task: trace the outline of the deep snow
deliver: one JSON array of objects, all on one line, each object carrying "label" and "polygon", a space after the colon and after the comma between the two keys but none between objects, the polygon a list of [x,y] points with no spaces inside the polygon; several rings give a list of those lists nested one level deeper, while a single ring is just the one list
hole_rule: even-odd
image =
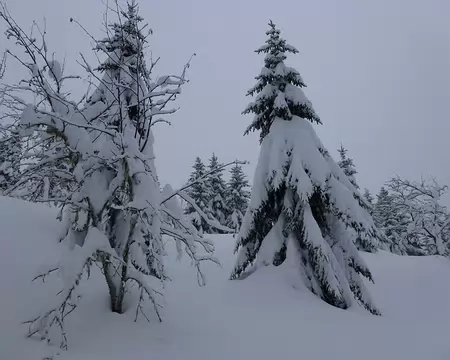
[{"label": "deep snow", "polygon": [[330,359],[363,360],[398,359],[419,360],[450,359],[450,261],[439,257],[401,257],[383,252],[363,255],[373,273],[376,285],[367,285],[384,316],[376,317],[356,307],[346,311],[333,308],[315,297],[303,286],[292,286],[296,279],[286,266],[262,268],[244,280],[228,281],[235,257],[232,253],[234,238],[224,235],[212,236],[216,244],[216,255],[222,263],[222,268],[210,263],[203,266],[208,282],[207,286],[198,288],[195,271],[190,267],[188,256],[177,262],[174,255],[168,258],[168,271],[173,281],[166,285],[166,303],[162,312],[163,323],[141,321],[134,323],[134,308],[129,314],[117,315],[108,311],[107,288],[100,274],[94,273],[91,279],[83,284],[85,294],[78,309],[67,320],[69,350],[60,352],[58,348],[25,337],[27,326],[19,324],[34,315],[56,293],[56,279],[44,283],[30,283],[40,265],[57,261],[58,253],[55,243],[61,225],[55,219],[57,211],[46,206],[0,197],[0,360],[40,359],[54,353],[61,353],[55,359],[73,360],[176,359],[190,360],[253,359]]}]

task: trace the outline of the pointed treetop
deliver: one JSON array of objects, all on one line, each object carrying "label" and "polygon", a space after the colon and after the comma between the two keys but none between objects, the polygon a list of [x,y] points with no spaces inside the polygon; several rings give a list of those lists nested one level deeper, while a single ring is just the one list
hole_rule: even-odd
[{"label": "pointed treetop", "polygon": [[245,134],[255,130],[260,130],[260,142],[268,134],[273,121],[277,118],[284,120],[291,120],[295,117],[306,119],[312,122],[321,123],[320,119],[314,110],[311,103],[304,94],[302,88],[306,86],[302,78],[297,70],[284,64],[284,60],[287,58],[286,53],[299,53],[296,48],[286,43],[286,41],[280,37],[280,31],[272,21],[269,22],[269,29],[266,33],[268,38],[263,46],[256,50],[256,53],[262,53],[266,54],[263,67],[260,73],[256,78],[257,84],[247,92],[247,96],[253,96],[257,94],[254,102],[250,103],[242,114],[255,113],[254,120],[246,130]]},{"label": "pointed treetop", "polygon": [[287,58],[285,54],[287,52],[295,54],[299,51],[294,47],[286,43],[286,40],[280,38],[281,31],[277,29],[275,24],[270,19],[269,24],[270,29],[265,33],[270,37],[266,40],[266,44],[254,51],[259,54],[262,53],[266,53],[265,64],[267,68],[271,69],[275,69],[279,63],[283,62]]},{"label": "pointed treetop", "polygon": [[144,19],[138,16],[139,8],[136,0],[131,0],[131,2],[127,2],[127,11],[122,11],[123,16],[128,20],[126,21],[132,21],[139,22],[143,20]]},{"label": "pointed treetop", "polygon": [[146,37],[142,32],[143,26],[138,25],[144,20],[138,13],[139,8],[136,1],[132,0],[131,3],[127,1],[127,10],[120,10],[123,20],[108,25],[112,30],[112,34],[103,39],[98,41],[94,49],[100,51],[110,54],[105,62],[96,69],[100,71],[111,70],[117,70],[120,66],[121,58],[126,61],[128,67],[136,68],[135,72],[141,72],[148,78],[144,54],[144,47],[147,42]]},{"label": "pointed treetop", "polygon": [[342,143],[341,146],[337,151],[339,152],[340,156],[340,160],[338,164],[342,169],[345,174],[349,179],[352,184],[353,185],[358,189],[359,187],[356,182],[354,175],[358,173],[357,172],[355,168],[354,163],[352,158],[347,157],[347,149],[343,147]]},{"label": "pointed treetop", "polygon": [[367,201],[369,204],[373,204],[374,198],[372,194],[368,188],[365,188],[364,193],[364,197]]},{"label": "pointed treetop", "polygon": [[210,161],[210,165],[209,163],[210,168],[212,168],[212,169],[218,166],[219,166],[218,157],[214,154],[216,153],[213,153],[209,161]]},{"label": "pointed treetop", "polygon": [[193,167],[197,172],[201,172],[203,173],[205,169],[205,166],[200,157],[196,157],[195,162],[193,166]]}]

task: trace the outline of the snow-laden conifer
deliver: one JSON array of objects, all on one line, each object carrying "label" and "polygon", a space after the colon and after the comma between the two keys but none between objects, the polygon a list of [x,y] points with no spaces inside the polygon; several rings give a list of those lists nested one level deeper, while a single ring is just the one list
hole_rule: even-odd
[{"label": "snow-laden conifer", "polygon": [[349,179],[353,186],[357,189],[359,189],[359,187],[356,181],[355,176],[357,173],[354,163],[353,159],[348,157],[347,154],[348,150],[343,147],[343,145],[341,145],[341,146],[338,150],[340,157],[340,161],[339,159],[338,164],[343,170],[345,174]]},{"label": "snow-laden conifer", "polygon": [[255,174],[250,204],[245,216],[236,244],[237,259],[231,278],[236,279],[245,277],[251,269],[256,269],[260,265],[280,265],[288,258],[297,266],[298,276],[302,276],[307,287],[315,294],[331,305],[345,309],[351,306],[355,300],[373,314],[379,314],[364,284],[362,277],[373,280],[370,271],[353,243],[353,231],[368,242],[377,242],[377,231],[367,210],[367,204],[322,144],[311,124],[321,122],[302,89],[305,85],[298,71],[285,65],[286,52],[297,54],[297,50],[280,37],[280,31],[270,22],[266,44],[255,52],[265,54],[265,64],[257,80],[257,85],[249,91],[249,95],[257,94],[255,99],[243,113],[255,113],[254,120],[247,130],[261,130],[261,150]]},{"label": "snow-laden conifer", "polygon": [[403,211],[399,208],[398,203],[394,201],[394,199],[386,188],[382,187],[377,195],[377,200],[374,206],[373,213],[373,218],[377,227],[385,236],[389,245],[388,250],[397,254],[405,254],[406,252],[405,244],[406,244],[408,222]]},{"label": "snow-laden conifer", "polygon": [[[341,146],[338,150],[340,156],[340,160],[337,163],[344,173],[348,178],[350,182],[355,188],[355,189],[359,190],[359,187],[356,181],[355,176],[357,172],[352,158],[349,158],[347,155],[348,150]],[[358,250],[369,252],[375,252],[376,248],[375,243],[362,238],[356,233],[354,242]],[[386,239],[382,236],[382,232],[378,234],[378,242],[382,248],[386,248]],[[372,208],[370,201],[367,204],[367,210],[371,216]],[[365,195],[363,199],[366,199]]]},{"label": "snow-laden conifer", "polygon": [[223,178],[223,164],[219,163],[217,156],[213,153],[209,160],[208,171],[210,174],[207,180],[206,185],[206,189],[208,192],[208,208],[211,212],[212,218],[213,218],[223,225],[226,225],[227,213],[227,209],[225,197],[226,197],[226,184]]},{"label": "snow-laden conifer", "polygon": [[369,212],[372,217],[373,215],[374,198],[373,196],[369,189],[365,188],[364,190],[364,194],[363,195],[368,205],[370,205],[370,207]]},{"label": "snow-laden conifer", "polygon": [[242,223],[243,218],[249,203],[250,193],[247,189],[249,188],[249,184],[241,165],[237,164],[231,169],[231,176],[227,186],[226,200],[228,212],[227,226],[238,232]]},{"label": "snow-laden conifer", "polygon": [[299,51],[279,37],[279,30],[276,29],[274,24],[270,22],[271,29],[266,34],[270,36],[265,45],[254,51],[259,54],[263,53],[266,54],[264,61],[265,65],[262,69],[260,74],[255,78],[257,81],[256,85],[247,92],[247,96],[253,96],[257,94],[255,101],[250,103],[242,114],[255,114],[252,123],[246,128],[245,135],[252,131],[260,131],[260,141],[262,142],[264,138],[269,132],[271,126],[275,118],[291,119],[295,116],[321,124],[321,120],[315,112],[310,101],[306,97],[301,89],[306,86],[302,78],[297,70],[284,64],[284,60],[287,58],[286,53],[296,54]]},{"label": "snow-laden conifer", "polygon": [[191,223],[202,233],[209,232],[209,226],[205,219],[196,211],[196,207],[202,210],[208,217],[212,217],[212,213],[209,204],[209,196],[210,194],[207,188],[207,177],[205,177],[207,171],[205,166],[200,157],[196,157],[192,172],[188,181],[193,185],[186,189],[186,194],[196,203],[193,205],[188,203],[184,211]]}]

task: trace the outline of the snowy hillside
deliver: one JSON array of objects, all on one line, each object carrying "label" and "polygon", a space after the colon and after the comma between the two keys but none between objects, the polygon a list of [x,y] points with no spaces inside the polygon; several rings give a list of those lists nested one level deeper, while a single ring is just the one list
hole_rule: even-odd
[{"label": "snowy hillside", "polygon": [[[450,359],[450,286],[450,261],[437,257],[401,257],[386,253],[364,255],[373,273],[376,284],[368,286],[383,315],[378,317],[356,308],[345,311],[329,306],[302,287],[293,288],[283,266],[276,268],[270,267],[262,269],[243,281],[228,281],[235,258],[232,252],[234,240],[231,236],[214,236],[217,256],[222,263],[221,267],[206,263],[207,287],[197,287],[195,270],[191,268],[187,256],[177,263],[171,255],[168,265],[169,276],[174,280],[168,283],[162,323],[141,321],[134,323],[134,310],[124,315],[113,314],[108,309],[107,287],[97,273],[92,274],[93,278],[82,285],[89,288],[78,309],[67,319],[69,350],[54,359],[118,360],[129,359],[175,360],[230,359],[345,359],[372,360],[389,359]],[[59,230],[59,225],[55,219],[56,211],[46,206],[0,197],[0,349],[0,360],[19,360],[38,359],[59,352],[58,347],[50,348],[43,343],[25,338],[26,328],[21,322],[30,319],[49,299],[48,287],[54,286],[53,280],[47,283],[31,283],[31,279],[40,265],[57,260],[58,254],[52,250],[53,242]]]}]

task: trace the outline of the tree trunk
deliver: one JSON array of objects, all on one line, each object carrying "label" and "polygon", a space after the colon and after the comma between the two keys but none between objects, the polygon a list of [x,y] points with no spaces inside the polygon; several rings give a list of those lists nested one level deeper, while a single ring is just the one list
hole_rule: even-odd
[{"label": "tree trunk", "polygon": [[109,259],[103,259],[104,276],[108,286],[110,297],[111,311],[117,313],[122,314],[124,309],[123,308],[123,302],[125,290],[125,282],[122,280],[124,271],[126,277],[126,266],[121,266],[118,268],[113,265]]}]

